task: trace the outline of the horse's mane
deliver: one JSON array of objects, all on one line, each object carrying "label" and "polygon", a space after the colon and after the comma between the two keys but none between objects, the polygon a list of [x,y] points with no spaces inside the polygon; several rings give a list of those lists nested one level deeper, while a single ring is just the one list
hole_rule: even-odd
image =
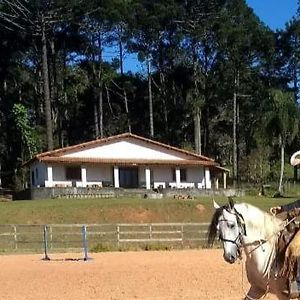
[{"label": "horse's mane", "polygon": [[236,210],[243,216],[246,226],[248,230],[254,230],[258,236],[256,238],[268,238],[275,234],[274,233],[279,231],[282,223],[282,220],[279,219],[262,210],[257,207],[247,203],[241,203],[235,205]]},{"label": "horse's mane", "polygon": [[207,239],[208,244],[211,248],[213,246],[217,233],[217,227],[219,218],[221,215],[223,211],[223,209],[225,209],[229,206],[223,206],[217,209],[216,209],[214,213],[210,224],[208,228]]},{"label": "horse's mane", "polygon": [[[250,204],[246,203],[240,203],[233,206],[243,218],[246,226],[246,230],[249,231],[253,230],[257,233],[257,238],[262,238],[262,239],[271,237],[275,232],[279,231],[282,221],[275,217]],[[217,228],[218,220],[224,209],[228,210],[230,206],[226,205],[216,209],[213,215],[212,220],[209,226],[207,236],[207,241],[209,246],[213,246],[217,233]]]}]

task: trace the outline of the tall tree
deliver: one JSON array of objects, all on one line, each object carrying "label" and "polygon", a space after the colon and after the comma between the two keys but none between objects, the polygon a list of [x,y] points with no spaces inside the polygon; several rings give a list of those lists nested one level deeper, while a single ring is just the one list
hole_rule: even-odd
[{"label": "tall tree", "polygon": [[273,133],[273,135],[277,140],[277,142],[280,148],[281,157],[280,170],[280,175],[278,187],[278,193],[281,195],[283,192],[283,177],[284,173],[285,151],[286,146],[292,142],[299,131],[299,109],[295,101],[293,93],[288,92],[284,92],[280,90],[273,90],[271,94],[272,96],[272,108],[267,117],[267,125],[266,129],[268,134]]},{"label": "tall tree", "polygon": [[51,108],[52,102],[50,91],[49,75],[48,48],[48,40],[49,32],[52,31],[55,23],[63,22],[67,18],[69,18],[69,11],[71,3],[70,2],[66,4],[62,1],[55,2],[51,0],[43,1],[16,1],[6,0],[4,3],[3,11],[0,15],[1,19],[6,27],[10,28],[12,30],[21,30],[29,37],[31,37],[32,41],[35,45],[40,46],[41,66],[43,77],[43,86],[44,98],[45,114],[47,138],[47,146],[48,150],[52,150],[54,146],[53,141],[53,135],[52,112]]}]

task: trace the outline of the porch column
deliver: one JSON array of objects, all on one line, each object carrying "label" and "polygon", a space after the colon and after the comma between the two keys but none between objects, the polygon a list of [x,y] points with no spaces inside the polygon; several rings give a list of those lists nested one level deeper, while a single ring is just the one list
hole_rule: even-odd
[{"label": "porch column", "polygon": [[47,168],[47,176],[48,180],[47,187],[53,187],[53,170],[51,165],[48,165]]},{"label": "porch column", "polygon": [[119,188],[120,187],[119,182],[119,168],[118,166],[114,166],[114,186],[115,188]]},{"label": "porch column", "polygon": [[227,187],[227,181],[226,183],[227,179],[227,175],[226,172],[223,172],[223,188],[226,189]]},{"label": "porch column", "polygon": [[210,171],[207,167],[205,170],[205,188],[207,189],[211,189],[211,182],[210,175]]},{"label": "porch column", "polygon": [[146,187],[147,190],[151,189],[151,177],[150,168],[146,168],[145,171]]},{"label": "porch column", "polygon": [[81,166],[81,173],[82,187],[86,187],[87,185],[87,175],[86,168],[85,166]]},{"label": "porch column", "polygon": [[175,170],[176,184],[176,188],[179,188],[180,186],[180,168],[176,168]]},{"label": "porch column", "polygon": [[216,177],[215,184],[215,189],[218,190],[219,188],[219,179],[220,178]]}]

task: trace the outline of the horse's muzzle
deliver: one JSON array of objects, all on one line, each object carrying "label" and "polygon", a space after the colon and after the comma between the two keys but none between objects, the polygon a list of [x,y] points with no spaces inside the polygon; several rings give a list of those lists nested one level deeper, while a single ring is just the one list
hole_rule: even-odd
[{"label": "horse's muzzle", "polygon": [[237,256],[235,255],[229,254],[225,254],[225,252],[223,256],[225,261],[231,264],[232,264],[237,260]]}]

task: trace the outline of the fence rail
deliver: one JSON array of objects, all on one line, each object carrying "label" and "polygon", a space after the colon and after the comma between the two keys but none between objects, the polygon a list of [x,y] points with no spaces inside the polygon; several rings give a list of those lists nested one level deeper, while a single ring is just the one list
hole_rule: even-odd
[{"label": "fence rail", "polygon": [[[43,252],[45,248],[45,241],[48,252],[53,252],[77,250],[84,248],[84,242],[92,250],[107,244],[111,246],[118,247],[125,245],[150,244],[156,243],[161,244],[196,247],[204,246],[209,223],[152,223],[150,224],[90,224],[86,225],[82,224],[60,224],[38,225],[18,225],[14,224],[6,225],[0,225],[0,251],[5,252]],[[46,242],[45,239],[45,229],[46,231]]]}]

